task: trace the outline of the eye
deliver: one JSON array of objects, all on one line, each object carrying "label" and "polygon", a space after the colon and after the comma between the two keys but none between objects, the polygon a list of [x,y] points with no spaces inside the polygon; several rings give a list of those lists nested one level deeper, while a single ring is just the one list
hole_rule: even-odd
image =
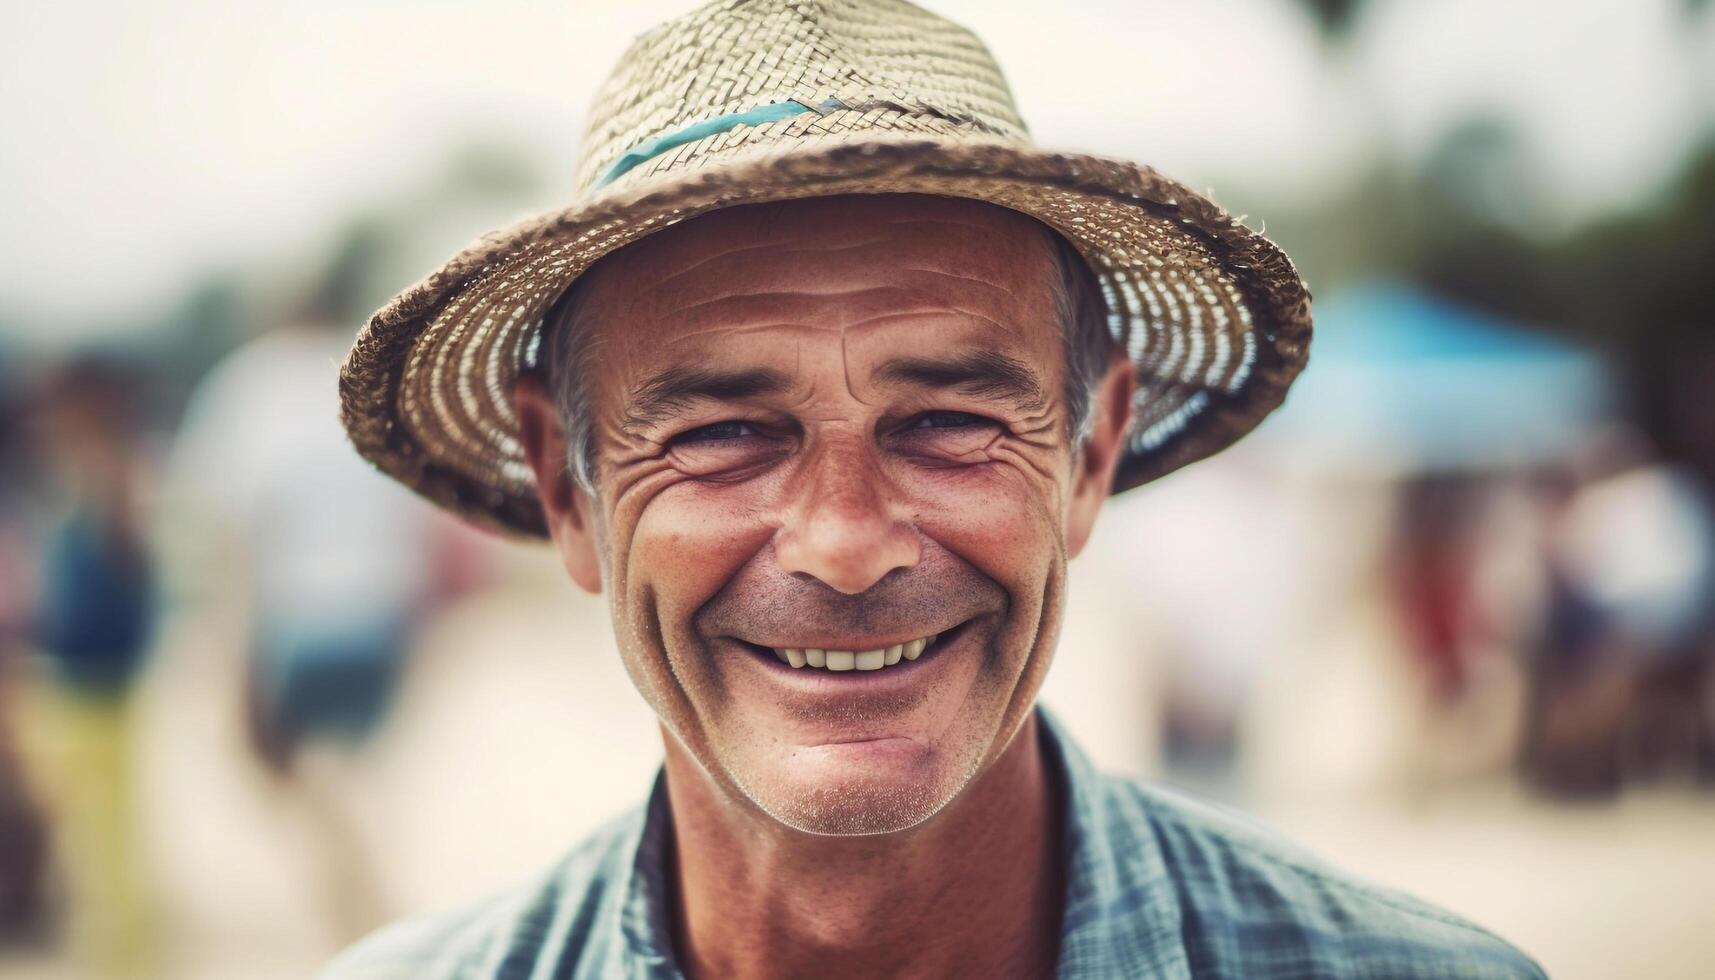
[{"label": "eye", "polygon": [[779,459],[791,449],[791,438],[780,427],[769,423],[730,419],[695,427],[669,438],[665,444],[666,456],[679,471],[696,477],[725,480],[736,479],[759,472],[759,468]]},{"label": "eye", "polygon": [[755,427],[746,422],[735,420],[728,420],[692,429],[671,438],[668,444],[676,446],[727,442],[759,434]]},{"label": "eye", "polygon": [[1006,429],[1003,423],[988,416],[953,410],[930,410],[910,417],[898,428],[893,430],[888,442],[895,450],[923,464],[934,466],[965,465],[982,461]]},{"label": "eye", "polygon": [[939,410],[922,413],[917,416],[906,426],[906,430],[941,429],[961,429],[977,427],[987,427],[995,425],[994,421],[985,417],[963,412]]}]

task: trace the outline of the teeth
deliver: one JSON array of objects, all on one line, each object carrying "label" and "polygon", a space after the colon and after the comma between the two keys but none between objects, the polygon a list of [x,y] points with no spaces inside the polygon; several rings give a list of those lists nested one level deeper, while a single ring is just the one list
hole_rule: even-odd
[{"label": "teeth", "polygon": [[778,659],[794,668],[810,667],[836,671],[858,670],[863,671],[878,670],[905,661],[916,660],[938,634],[887,647],[863,651],[824,650],[813,648],[774,648],[773,652]]}]

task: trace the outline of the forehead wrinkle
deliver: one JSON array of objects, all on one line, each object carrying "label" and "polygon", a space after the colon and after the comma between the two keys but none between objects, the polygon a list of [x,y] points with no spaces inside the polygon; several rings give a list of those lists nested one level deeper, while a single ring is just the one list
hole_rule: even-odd
[{"label": "forehead wrinkle", "polygon": [[859,403],[864,404],[863,400],[859,395],[853,380],[853,368],[848,344],[850,337],[849,330],[841,329],[839,333],[839,342],[840,346],[839,355],[842,379],[848,396]]},{"label": "forehead wrinkle", "polygon": [[725,335],[743,335],[790,329],[829,330],[840,329],[834,325],[796,322],[792,321],[769,321],[759,323],[713,326],[679,332],[663,340],[663,344],[671,345],[697,341],[712,334]]},{"label": "forehead wrinkle", "polygon": [[[877,286],[818,293],[779,291],[725,296],[680,306],[663,314],[662,320],[679,317],[691,322],[673,331],[674,337],[689,337],[713,331],[730,330],[752,330],[775,326],[800,326],[823,329],[841,329],[889,318],[954,314],[977,320],[1008,332],[1017,325],[996,317],[1003,316],[1022,322],[1036,319],[1016,301],[1003,304],[1004,310],[985,312],[957,299],[925,294],[919,289],[896,286]],[[838,300],[819,304],[814,321],[807,322],[800,318],[806,313],[793,300]],[[723,316],[722,306],[740,307],[734,316]],[[746,314],[745,305],[761,307]]]},{"label": "forehead wrinkle", "polygon": [[667,307],[663,311],[666,315],[692,313],[726,303],[806,299],[854,298],[881,292],[911,292],[913,288],[892,284],[874,284],[850,287],[781,289],[768,289],[732,292],[723,295]]},{"label": "forehead wrinkle", "polygon": [[[735,265],[740,282],[764,285],[770,280],[786,284],[766,291],[826,295],[825,281],[845,274],[880,285],[906,274],[954,280],[1009,292],[1008,283],[1020,278],[1021,266],[1039,266],[1047,272],[1054,264],[1044,248],[1008,247],[1005,243],[985,242],[989,247],[977,249],[963,248],[968,242],[886,236],[824,245],[811,242],[785,244],[767,243],[724,250],[652,278],[656,287],[701,272],[709,281],[688,283],[680,289],[691,293],[728,286],[734,275],[707,268],[712,264]],[[826,261],[829,256],[858,252],[873,253],[831,265]]]},{"label": "forehead wrinkle", "polygon": [[1010,298],[1017,300],[1016,294],[1004,284],[983,277],[966,275],[946,270],[917,267],[905,267],[900,271],[932,275],[977,284],[1006,294]]},{"label": "forehead wrinkle", "polygon": [[757,251],[777,250],[779,255],[823,255],[860,249],[892,242],[890,238],[875,238],[847,244],[818,247],[801,245],[788,248],[782,246],[799,241],[793,237],[780,240],[759,242],[722,250],[693,261],[656,279],[654,284],[658,287],[672,282],[711,264]]},{"label": "forehead wrinkle", "polygon": [[[1020,277],[981,261],[961,261],[949,252],[949,243],[882,237],[840,245],[796,247],[755,246],[725,251],[654,279],[652,288],[661,289],[671,285],[681,293],[695,295],[705,289],[727,287],[735,277],[742,281],[752,273],[758,286],[769,280],[784,279],[803,288],[747,292],[742,290],[717,296],[803,293],[818,296],[898,284],[885,283],[846,290],[812,288],[825,281],[827,269],[841,272],[871,266],[869,279],[890,279],[907,275],[940,278],[980,286],[1014,297],[1006,282]],[[848,264],[829,265],[831,256],[876,250],[875,262],[861,257]],[[699,274],[707,280],[674,285],[691,274]],[[751,254],[764,250],[770,255],[751,259]],[[944,267],[933,266],[937,259],[946,263]],[[758,264],[766,262],[762,272],[757,273]]]},{"label": "forehead wrinkle", "polygon": [[[844,335],[854,332],[868,332],[871,328],[886,327],[891,321],[950,315],[968,317],[975,325],[1010,335],[1018,332],[1017,325],[1000,322],[984,315],[966,309],[937,307],[929,309],[896,311],[837,324],[808,323],[791,321],[772,321],[760,323],[709,327],[679,332],[661,342],[663,346],[678,346],[697,343],[712,335],[720,338],[737,337],[780,331],[797,331],[804,330],[842,333],[842,355]],[[795,369],[802,366],[802,351],[794,348]]]},{"label": "forehead wrinkle", "polygon": [[843,330],[854,330],[885,325],[887,321],[898,319],[907,319],[938,315],[951,314],[967,317],[983,325],[1004,333],[1013,333],[1017,331],[1017,325],[1000,321],[975,311],[957,307],[938,307],[933,309],[893,311],[852,321],[841,325]]}]

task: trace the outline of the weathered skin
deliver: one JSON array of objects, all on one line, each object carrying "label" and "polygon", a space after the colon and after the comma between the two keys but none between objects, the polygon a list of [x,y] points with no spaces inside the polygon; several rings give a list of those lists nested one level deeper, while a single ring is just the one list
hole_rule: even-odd
[{"label": "weathered skin", "polygon": [[[717,212],[656,234],[604,260],[585,280],[584,324],[592,331],[597,480],[592,500],[567,476],[565,440],[550,394],[533,378],[519,383],[520,426],[555,544],[571,577],[588,590],[607,589],[626,669],[661,719],[677,841],[678,955],[695,976],[1044,975],[1054,963],[1061,886],[1053,801],[1029,713],[1061,629],[1066,562],[1082,548],[1111,481],[1133,380],[1121,355],[1098,392],[1095,434],[1076,452],[1068,432],[1051,250],[1030,219],[990,205],[938,197],[838,197]],[[963,627],[906,673],[791,671],[747,645],[868,649]],[[986,363],[989,382],[959,383],[925,369],[923,362]],[[665,388],[693,373],[723,390],[661,402]],[[1016,368],[996,382],[992,365],[1003,358]]]}]

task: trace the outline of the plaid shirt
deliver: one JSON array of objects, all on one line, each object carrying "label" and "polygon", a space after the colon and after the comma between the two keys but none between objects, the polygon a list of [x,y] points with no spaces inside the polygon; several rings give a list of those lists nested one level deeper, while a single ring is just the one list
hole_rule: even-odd
[{"label": "plaid shirt", "polygon": [[[1304,978],[1376,978],[1380,980],[1508,980],[1546,976],[1532,960],[1489,932],[1412,898],[1334,873],[1256,827],[1208,806],[1126,780],[1100,774],[1049,713],[1038,707],[1045,746],[1065,789],[1068,874],[1057,973],[1058,978],[1227,978],[1257,980]],[[548,980],[552,978],[679,978],[673,951],[664,856],[671,837],[671,816],[661,775],[647,803],[592,835],[546,875],[524,888],[458,914],[396,924],[363,941],[329,966],[323,980]]]}]

